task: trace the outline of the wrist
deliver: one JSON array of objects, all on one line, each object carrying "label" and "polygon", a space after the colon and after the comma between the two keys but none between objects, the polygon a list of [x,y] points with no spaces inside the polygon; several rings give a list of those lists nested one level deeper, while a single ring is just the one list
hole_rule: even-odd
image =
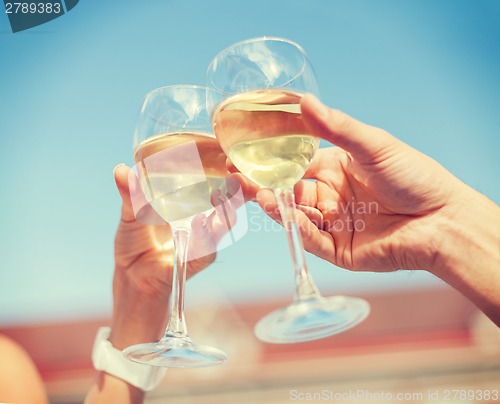
[{"label": "wrist", "polygon": [[165,375],[167,369],[142,364],[134,362],[126,358],[119,349],[113,346],[109,340],[110,332],[110,327],[101,327],[98,331],[94,344],[92,354],[92,361],[95,369],[102,372],[99,376],[102,382],[109,381],[117,388],[126,388],[125,384],[130,385],[129,391],[137,395],[136,389],[144,391],[149,391],[157,387]]},{"label": "wrist", "polygon": [[495,203],[467,186],[464,186],[463,192],[460,193],[453,215],[449,215],[443,232],[435,237],[441,237],[439,253],[431,268],[431,272],[445,281],[465,295],[496,323],[500,325],[500,296],[498,292],[500,285],[500,209]]},{"label": "wrist", "polygon": [[[170,292],[154,293],[147,293],[140,289],[132,282],[119,281],[115,275],[113,289],[114,301],[113,308],[111,333],[109,339],[117,349],[123,349],[131,345],[139,343],[156,341],[161,338],[166,327],[168,316],[168,304]],[[119,269],[115,269],[115,274],[119,273]]]},{"label": "wrist", "polygon": [[115,348],[122,350],[129,346],[142,343],[158,341],[162,338],[165,327],[162,326],[158,327],[155,322],[149,324],[141,319],[138,321],[134,321],[134,318],[127,318],[123,316],[117,318],[113,315],[112,324],[112,330],[109,339]]}]

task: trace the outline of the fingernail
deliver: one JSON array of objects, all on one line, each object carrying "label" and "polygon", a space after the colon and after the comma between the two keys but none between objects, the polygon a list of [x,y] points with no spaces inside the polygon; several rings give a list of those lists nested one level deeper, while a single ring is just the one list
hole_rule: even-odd
[{"label": "fingernail", "polygon": [[193,229],[205,229],[207,225],[208,221],[208,220],[207,216],[203,213],[197,214],[193,221],[192,225]]},{"label": "fingernail", "polygon": [[220,203],[221,199],[221,191],[218,189],[217,189],[213,191],[211,196],[212,200],[212,204],[215,204],[217,207]]},{"label": "fingernail", "polygon": [[240,189],[241,187],[238,181],[233,178],[229,178],[226,180],[227,192],[227,196],[230,198],[236,194]]},{"label": "fingernail", "polygon": [[115,173],[118,168],[118,167],[122,166],[126,166],[125,165],[124,163],[119,163],[121,164],[116,165],[113,170],[113,175],[115,175]]},{"label": "fingernail", "polygon": [[318,116],[321,120],[325,120],[328,118],[329,112],[329,108],[325,105],[315,96],[311,94],[308,94],[304,97],[307,97],[307,102],[310,105],[311,109],[315,110]]}]

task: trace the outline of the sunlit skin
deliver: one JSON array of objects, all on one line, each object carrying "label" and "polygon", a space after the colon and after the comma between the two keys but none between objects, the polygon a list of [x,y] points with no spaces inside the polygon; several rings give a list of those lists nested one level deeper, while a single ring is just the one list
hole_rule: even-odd
[{"label": "sunlit skin", "polygon": [[[166,309],[170,295],[173,263],[173,243],[169,225],[155,226],[144,225],[135,220],[128,187],[128,176],[129,168],[122,165],[115,170],[115,180],[122,199],[121,217],[115,239],[115,272],[113,282],[113,292],[115,307],[110,340],[120,348],[139,342],[137,339],[142,338],[142,342],[158,340],[165,328],[168,314]],[[193,229],[195,236],[191,238],[191,243],[196,242],[196,249],[205,249],[210,252],[207,256],[188,262],[187,278],[211,264],[215,258],[214,239],[207,236],[208,228],[204,223],[203,217],[198,216],[193,223]],[[129,331],[131,326],[137,329],[137,333]],[[122,326],[127,326],[127,333],[121,331]],[[153,328],[150,324],[157,324]]]},{"label": "sunlit skin", "polygon": [[[134,344],[159,340],[164,332],[168,319],[168,304],[171,288],[173,264],[173,247],[172,236],[168,225],[152,226],[140,223],[135,220],[134,212],[130,197],[128,177],[130,170],[126,165],[118,165],[114,171],[115,181],[122,200],[121,217],[115,239],[115,269],[113,281],[113,310],[110,340],[115,348],[121,349]],[[192,226],[191,248],[196,249],[196,259],[188,261],[187,272],[188,278],[210,265],[215,259],[216,244],[227,231],[227,225],[233,224],[235,219],[233,210],[226,211],[231,215],[222,222],[219,216],[214,213],[207,218],[199,216],[194,219]],[[116,402],[125,403],[143,403],[144,392],[113,376],[100,372],[95,383],[87,395],[85,402],[91,404]],[[234,192],[234,184],[227,184],[229,193]]]},{"label": "sunlit skin", "polygon": [[[428,270],[455,287],[468,297],[498,325],[500,324],[500,296],[497,292],[500,288],[500,207],[460,181],[435,161],[407,145],[383,130],[360,122],[339,111],[328,108],[311,95],[305,95],[301,103],[302,119],[311,133],[338,146],[319,150],[304,176],[315,181],[300,181],[295,188],[295,196],[298,207],[297,216],[306,250],[338,266],[352,270],[391,271],[399,269]],[[232,176],[241,183],[247,199],[256,200],[269,216],[278,221],[280,216],[271,190],[260,188],[238,172]],[[229,164],[231,172],[237,170]]]}]

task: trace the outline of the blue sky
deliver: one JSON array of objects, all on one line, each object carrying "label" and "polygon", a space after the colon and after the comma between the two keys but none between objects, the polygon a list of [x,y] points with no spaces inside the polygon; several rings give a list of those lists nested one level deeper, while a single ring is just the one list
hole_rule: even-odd
[{"label": "blue sky", "polygon": [[[0,189],[0,325],[36,321],[47,321],[108,314],[111,307],[112,247],[120,203],[112,177],[113,167],[121,161],[131,165],[134,124],[144,95],[157,86],[184,83],[204,84],[206,68],[213,56],[228,45],[244,39],[265,35],[288,37],[304,46],[316,71],[323,101],[364,121],[385,128],[408,143],[435,158],[461,179],[499,203],[500,141],[500,2],[493,0],[372,0],[341,0],[165,1],[159,0],[98,2],[82,0],[70,13],[44,25],[12,35],[4,10],[0,5]],[[234,301],[291,295],[293,282],[285,235],[255,208],[249,205],[250,230],[244,239],[221,253],[216,264],[188,283],[188,305],[207,298],[206,289],[212,289]],[[441,283],[425,273],[359,274],[338,269],[309,256],[311,271],[325,293],[351,293],[413,287],[438,287]]]}]

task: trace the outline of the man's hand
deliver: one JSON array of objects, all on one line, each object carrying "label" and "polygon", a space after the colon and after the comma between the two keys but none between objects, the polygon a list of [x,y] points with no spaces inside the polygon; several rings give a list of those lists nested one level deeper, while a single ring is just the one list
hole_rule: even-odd
[{"label": "man's hand", "polygon": [[[311,95],[305,95],[301,103],[302,118],[309,133],[339,146],[319,150],[304,176],[315,181],[302,180],[295,186],[295,197],[298,209],[298,221],[306,250],[338,266],[353,270],[390,271],[400,269],[426,269],[448,282],[468,297],[500,325],[500,214],[498,206],[464,184],[432,159],[407,145],[381,129],[364,124],[339,111],[327,108]],[[256,200],[268,215],[279,222],[280,218],[274,196],[270,190],[259,188],[240,173],[232,174],[242,185],[246,198]]]}]

